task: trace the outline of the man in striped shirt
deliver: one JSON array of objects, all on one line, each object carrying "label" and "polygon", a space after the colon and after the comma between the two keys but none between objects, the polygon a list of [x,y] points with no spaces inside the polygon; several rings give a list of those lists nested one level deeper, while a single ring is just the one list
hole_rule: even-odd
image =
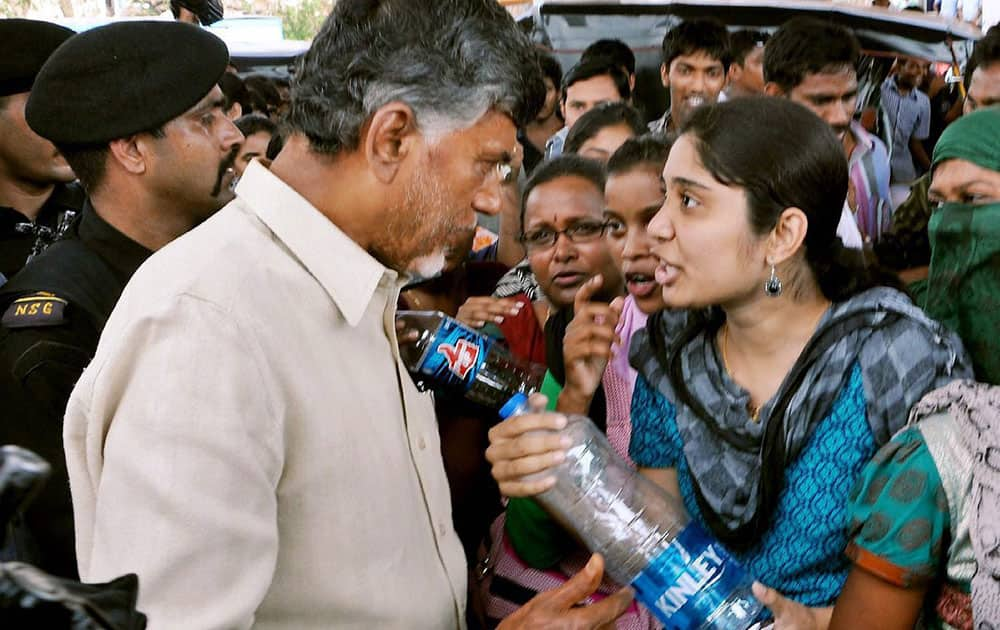
[{"label": "man in striped shirt", "polygon": [[881,87],[881,109],[891,136],[891,148],[890,153],[892,194],[901,203],[909,193],[909,185],[930,168],[930,160],[921,142],[930,135],[930,102],[928,96],[917,88],[923,77],[927,64],[919,59],[901,58],[896,61],[896,72],[888,77]]},{"label": "man in striped shirt", "polygon": [[854,120],[858,91],[856,66],[861,48],[853,34],[838,25],[809,18],[796,18],[784,24],[767,43],[764,56],[765,92],[770,95],[786,97],[808,108],[829,124],[842,143],[849,162],[850,186],[837,233],[847,247],[862,248],[864,243],[877,241],[890,226],[891,210],[889,191],[889,160],[885,145]]}]

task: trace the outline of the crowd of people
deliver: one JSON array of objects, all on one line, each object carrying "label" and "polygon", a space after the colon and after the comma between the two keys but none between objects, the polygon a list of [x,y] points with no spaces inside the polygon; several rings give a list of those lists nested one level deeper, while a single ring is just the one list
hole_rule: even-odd
[{"label": "crowd of people", "polygon": [[[235,73],[221,39],[184,22],[120,22],[77,34],[44,21],[0,19],[0,223],[0,441],[32,449],[53,464],[51,481],[9,527],[1,559],[27,561],[57,576],[99,583],[133,572],[139,577],[139,606],[153,627],[659,628],[661,624],[535,501],[566,448],[556,431],[569,413],[589,416],[623,458],[671,495],[747,569],[776,629],[990,628],[1000,624],[1000,352],[1000,237],[1000,26],[987,31],[966,67],[964,92],[933,106],[928,62],[900,56],[882,86],[876,116],[858,110],[860,45],[848,28],[813,18],[795,17],[773,32],[728,29],[713,19],[686,19],[665,33],[660,74],[668,110],[644,111],[633,51],[619,39],[596,40],[570,69],[533,44],[494,0],[339,0],[289,83]],[[394,320],[398,309],[443,311],[546,371],[530,413],[497,423],[495,411],[443,392],[422,393],[401,364],[399,345],[412,339]]]}]

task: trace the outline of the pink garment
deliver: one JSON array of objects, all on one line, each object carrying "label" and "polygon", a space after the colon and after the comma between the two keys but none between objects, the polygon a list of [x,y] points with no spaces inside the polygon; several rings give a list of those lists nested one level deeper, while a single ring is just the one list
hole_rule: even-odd
[{"label": "pink garment", "polygon": [[[481,563],[491,568],[479,586],[486,613],[491,619],[500,620],[513,613],[519,606],[491,592],[489,585],[494,575],[536,592],[542,592],[556,588],[581,569],[591,555],[582,549],[562,561],[556,569],[545,571],[530,567],[521,560],[511,545],[504,530],[505,514],[500,514],[491,528],[493,543]],[[634,467],[628,453],[631,430],[630,410],[632,394],[637,374],[628,363],[628,350],[633,333],[645,327],[647,316],[637,306],[632,297],[628,295],[616,331],[623,345],[613,348],[612,357],[602,378],[607,403],[606,432],[612,447]],[[634,603],[615,623],[616,630],[657,630],[663,627],[649,611]],[[620,587],[606,578],[598,591],[589,600],[596,601],[616,591]]]},{"label": "pink garment", "polygon": [[630,294],[626,300],[616,331],[622,343],[612,349],[612,357],[602,377],[602,383],[607,401],[606,420],[606,431],[609,441],[616,451],[626,459],[630,465],[635,466],[628,454],[631,431],[631,422],[630,415],[631,401],[637,374],[628,362],[628,352],[632,337],[635,332],[646,327],[647,315],[639,309],[633,298]]}]

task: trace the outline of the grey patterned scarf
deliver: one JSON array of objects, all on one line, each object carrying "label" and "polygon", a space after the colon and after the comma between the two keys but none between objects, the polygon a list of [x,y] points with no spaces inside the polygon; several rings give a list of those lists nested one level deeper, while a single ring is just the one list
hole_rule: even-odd
[{"label": "grey patterned scarf", "polygon": [[1000,629],[1000,532],[1000,387],[974,382],[962,381],[953,383],[928,395],[913,409],[910,422],[914,423],[937,412],[946,411],[956,420],[963,445],[972,455],[972,492],[969,502],[971,512],[970,533],[978,568],[972,580],[972,599],[974,627],[983,630]]},{"label": "grey patterned scarf", "polygon": [[926,393],[955,379],[972,377],[970,363],[957,336],[926,316],[904,294],[889,288],[874,288],[830,307],[776,395],[761,408],[758,422],[751,421],[747,409],[750,395],[727,376],[713,341],[721,321],[690,316],[683,326],[675,315],[653,316],[645,329],[634,336],[630,351],[631,363],[643,378],[677,408],[676,420],[703,517],[718,538],[737,550],[749,547],[763,535],[782,489],[785,469],[796,460],[818,423],[830,413],[856,362],[862,371],[868,420],[878,446],[883,444],[905,423],[909,409]]}]

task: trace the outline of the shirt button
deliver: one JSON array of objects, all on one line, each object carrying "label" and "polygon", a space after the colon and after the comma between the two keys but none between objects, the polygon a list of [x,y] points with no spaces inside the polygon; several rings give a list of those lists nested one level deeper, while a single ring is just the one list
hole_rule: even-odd
[{"label": "shirt button", "polygon": [[444,522],[440,522],[438,528],[439,534],[442,538],[443,537],[447,534],[447,527],[445,523]]},{"label": "shirt button", "polygon": [[425,439],[422,436],[418,438],[418,446],[420,450],[425,450],[426,448],[426,443]]}]

